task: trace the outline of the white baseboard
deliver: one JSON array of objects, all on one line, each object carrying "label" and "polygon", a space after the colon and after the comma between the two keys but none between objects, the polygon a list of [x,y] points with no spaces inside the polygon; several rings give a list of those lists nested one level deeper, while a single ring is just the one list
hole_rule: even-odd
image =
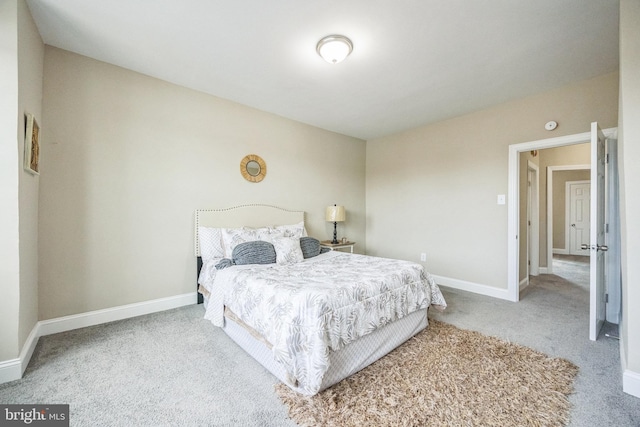
[{"label": "white baseboard", "polygon": [[139,316],[197,303],[196,292],[186,294],[163,298],[120,306],[52,319],[39,322],[40,326],[40,336],[48,335],[71,330]]},{"label": "white baseboard", "polygon": [[20,354],[18,358],[0,362],[0,384],[20,379],[22,376],[31,358],[36,346],[39,336],[39,321],[33,328],[27,338]]},{"label": "white baseboard", "polygon": [[0,384],[16,380],[22,378],[21,362],[22,361],[18,358],[0,362]]},{"label": "white baseboard", "polygon": [[519,284],[519,291],[521,291],[523,290],[530,284],[529,279],[530,278],[526,277],[522,279]]},{"label": "white baseboard", "polygon": [[510,300],[507,289],[502,289],[466,281],[435,275],[431,275],[439,286],[440,285],[452,288],[470,292],[488,296],[506,300]]},{"label": "white baseboard", "polygon": [[555,254],[569,255],[570,253],[568,249],[554,248],[553,247],[552,253]]},{"label": "white baseboard", "polygon": [[39,337],[80,328],[111,322],[167,310],[197,303],[197,294],[193,292],[185,294],[115,307],[41,321],[36,324],[29,335],[18,358],[0,362],[0,384],[20,379],[30,360],[37,344]]},{"label": "white baseboard", "polygon": [[539,274],[548,274],[548,267],[539,267]]},{"label": "white baseboard", "polygon": [[628,394],[640,398],[640,373],[639,373],[626,369],[623,374],[623,391]]}]

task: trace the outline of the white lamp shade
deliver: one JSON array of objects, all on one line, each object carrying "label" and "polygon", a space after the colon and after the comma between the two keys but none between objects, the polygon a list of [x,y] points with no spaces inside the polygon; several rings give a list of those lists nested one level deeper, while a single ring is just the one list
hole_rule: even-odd
[{"label": "white lamp shade", "polygon": [[346,218],[346,214],[344,206],[330,206],[326,208],[325,215],[326,221],[333,222],[343,222]]},{"label": "white lamp shade", "polygon": [[351,53],[353,46],[350,40],[343,36],[334,35],[332,36],[327,36],[318,42],[317,49],[318,54],[327,62],[335,64],[342,61]]}]

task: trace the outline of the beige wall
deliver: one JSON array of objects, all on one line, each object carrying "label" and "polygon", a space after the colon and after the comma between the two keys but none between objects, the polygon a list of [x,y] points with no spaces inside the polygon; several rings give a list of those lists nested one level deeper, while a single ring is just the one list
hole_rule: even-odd
[{"label": "beige wall", "polygon": [[0,146],[0,222],[3,228],[0,237],[0,293],[0,361],[17,358],[28,337],[38,320],[38,194],[39,178],[23,171],[25,124],[24,112],[30,112],[40,120],[42,104],[43,56],[44,47],[25,1],[11,1],[0,2],[0,94],[0,140],[4,142]]},{"label": "beige wall", "polygon": [[[339,226],[339,233],[359,242],[355,249],[361,253],[365,247],[365,142],[302,124],[48,46],[45,53],[44,118],[47,123],[47,137],[42,149],[46,161],[42,165],[40,204],[40,301],[40,319],[46,319],[158,298],[195,292],[195,260],[193,252],[193,213],[196,208],[220,208],[249,203],[266,203],[307,212],[307,227],[310,234],[324,240],[332,235],[332,225],[324,221],[324,208],[331,203],[343,204],[347,210],[347,222]],[[267,177],[260,183],[249,183],[240,176],[239,163],[246,154],[259,154],[267,163]]]},{"label": "beige wall", "polygon": [[635,394],[640,395],[640,385],[638,379],[640,375],[640,311],[636,308],[640,306],[640,237],[640,192],[638,188],[640,181],[640,169],[637,165],[640,153],[640,76],[640,3],[636,0],[621,0],[620,5],[620,103],[619,146],[621,209],[623,308],[622,312],[621,333],[623,368],[635,373]]},{"label": "beige wall", "polygon": [[[19,347],[22,348],[28,336],[38,321],[38,214],[39,176],[35,176],[21,170],[19,174],[19,201],[20,221],[19,228],[20,250],[20,294],[19,317]],[[18,56],[19,76],[18,80],[19,98],[18,116],[19,122],[19,165],[23,165],[24,155],[24,143],[25,113],[30,113],[34,115],[43,131],[41,136],[46,138],[46,124],[42,119],[42,93],[43,79],[44,45],[25,1],[19,1],[18,14],[19,21],[18,44]]]},{"label": "beige wall", "polygon": [[17,1],[1,1],[0,6],[0,95],[0,157],[0,223],[2,227],[0,234],[0,323],[0,362],[17,357],[20,350],[18,343],[20,271],[19,256],[19,190],[18,177],[21,167],[19,163],[18,118],[18,19]]},{"label": "beige wall", "polygon": [[[367,178],[366,187],[367,219],[367,253],[371,254],[419,261],[419,253],[427,253],[426,269],[437,275],[456,281],[462,281],[507,290],[507,205],[496,205],[497,194],[507,194],[508,145],[585,132],[590,129],[590,122],[598,120],[603,128],[617,126],[618,74],[612,73],[552,91],[401,133],[367,142]],[[544,130],[544,124],[552,119],[559,123],[558,129],[552,133]]]}]

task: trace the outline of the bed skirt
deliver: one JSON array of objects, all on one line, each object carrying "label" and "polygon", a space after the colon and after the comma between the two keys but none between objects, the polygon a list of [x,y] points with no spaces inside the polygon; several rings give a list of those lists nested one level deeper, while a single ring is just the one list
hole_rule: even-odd
[{"label": "bed skirt", "polygon": [[[412,313],[369,334],[362,337],[339,350],[330,352],[330,366],[323,378],[320,391],[332,386],[376,361],[425,328],[428,324],[426,308]],[[226,334],[244,350],[281,381],[294,390],[299,391],[297,382],[289,376],[280,364],[275,361],[269,345],[253,336],[251,332],[241,325],[230,318],[226,317],[224,330]]]}]

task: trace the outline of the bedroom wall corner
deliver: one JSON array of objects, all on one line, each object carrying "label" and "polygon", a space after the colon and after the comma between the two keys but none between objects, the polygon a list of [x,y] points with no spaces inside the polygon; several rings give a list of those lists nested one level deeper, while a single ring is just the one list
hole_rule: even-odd
[{"label": "bedroom wall corner", "polygon": [[[508,193],[508,145],[588,131],[590,122],[596,120],[605,128],[617,126],[618,72],[613,71],[597,77],[451,119],[442,121],[367,142],[367,169],[366,200],[369,217],[367,224],[367,253],[420,262],[420,253],[426,253],[425,269],[436,275],[450,278],[451,283],[474,283],[478,293],[490,286],[500,292],[507,289],[507,205],[498,205],[495,196]],[[551,117],[561,125],[551,135],[543,126]]]},{"label": "bedroom wall corner", "polygon": [[12,0],[0,3],[0,94],[0,133],[4,141],[16,141],[0,145],[0,219],[3,229],[0,239],[0,289],[2,296],[0,304],[0,383],[21,378],[37,342],[36,332],[38,320],[38,212],[39,178],[23,170],[25,129],[25,112],[34,114],[41,125],[43,64],[44,46],[26,3]]},{"label": "bedroom wall corner", "polygon": [[620,0],[620,90],[618,147],[620,190],[622,277],[622,320],[620,326],[622,368],[623,372],[623,391],[640,398],[640,312],[636,308],[640,303],[640,224],[637,220],[640,216],[640,171],[637,167],[637,160],[640,156],[640,123],[637,119],[640,115],[640,28],[637,24],[640,20],[640,2],[633,0]]},{"label": "bedroom wall corner", "polygon": [[[19,133],[18,137],[19,147],[19,202],[20,276],[19,331],[19,349],[29,345],[29,339],[38,321],[38,288],[39,284],[38,265],[38,246],[39,224],[38,205],[40,176],[29,174],[22,169],[24,158],[24,145],[25,113],[33,114],[40,125],[40,144],[46,139],[47,129],[42,117],[43,74],[44,62],[44,44],[26,2],[18,1],[18,90],[19,94],[18,105]],[[46,173],[46,158],[40,157],[41,172]]]},{"label": "bedroom wall corner", "polygon": [[[48,168],[41,178],[40,217],[40,320],[52,319],[185,294],[196,291],[196,261],[193,251],[194,210],[198,209],[221,208],[258,203],[305,211],[308,233],[322,240],[332,236],[332,225],[324,220],[325,207],[336,202],[347,208],[347,221],[339,226],[339,233],[357,241],[356,251],[364,252],[365,232],[365,141],[326,131],[46,45],[44,81],[44,118],[47,123],[47,139],[42,149]],[[261,183],[249,183],[240,174],[240,161],[248,154],[258,154],[267,164],[267,175]]]},{"label": "bedroom wall corner", "polygon": [[0,363],[4,368],[5,362],[17,358],[19,351],[18,335],[19,319],[20,266],[19,255],[19,175],[21,168],[19,161],[17,134],[18,126],[18,11],[17,0],[0,2],[0,94],[0,138],[3,142],[0,146],[0,221],[3,231],[0,235],[0,288],[0,354]]}]

